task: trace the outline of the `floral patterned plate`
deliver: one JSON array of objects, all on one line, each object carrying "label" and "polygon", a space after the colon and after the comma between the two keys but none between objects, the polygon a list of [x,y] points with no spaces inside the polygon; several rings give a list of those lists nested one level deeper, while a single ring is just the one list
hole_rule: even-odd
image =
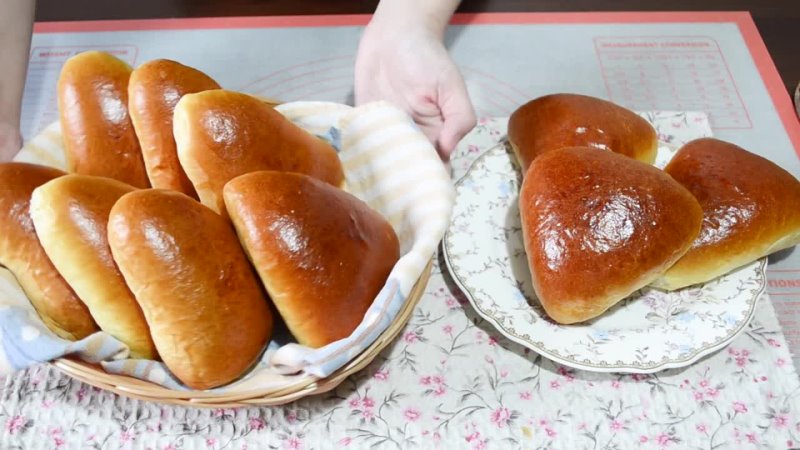
[{"label": "floral patterned plate", "polygon": [[521,176],[512,152],[506,144],[500,144],[488,150],[476,160],[456,186],[457,196],[452,221],[443,241],[444,257],[453,278],[478,312],[505,336],[559,363],[579,369],[600,372],[649,373],[688,365],[726,345],[745,329],[766,286],[766,257],[709,283],[669,293],[649,288],[639,290],[593,321],[575,325],[560,325],[549,319],[535,297],[523,244],[517,200]]}]

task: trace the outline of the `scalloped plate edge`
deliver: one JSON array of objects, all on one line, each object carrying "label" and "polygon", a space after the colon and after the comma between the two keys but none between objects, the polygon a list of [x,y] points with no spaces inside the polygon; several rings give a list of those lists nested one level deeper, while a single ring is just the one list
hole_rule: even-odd
[{"label": "scalloped plate edge", "polygon": [[[510,340],[529,349],[546,358],[555,362],[575,369],[599,373],[613,373],[650,374],[666,370],[686,367],[691,365],[703,358],[724,348],[739,336],[749,325],[753,318],[758,304],[766,291],[766,272],[767,258],[762,258],[758,260],[763,282],[759,288],[744,319],[738,328],[732,330],[730,334],[721,338],[719,342],[701,347],[685,358],[668,360],[664,362],[645,367],[639,367],[627,364],[613,365],[594,365],[564,358],[553,353],[549,350],[515,335],[507,330],[493,317],[479,307],[474,295],[466,286],[455,267],[451,257],[450,243],[452,238],[451,227],[447,227],[441,243],[443,258],[453,281],[468,300],[477,314],[489,323],[504,336]],[[482,153],[472,162],[463,175],[454,184],[458,199],[458,189],[470,176],[472,171],[482,160],[498,150],[502,149],[503,153],[507,153],[505,141],[501,139],[499,143],[489,148]]]}]

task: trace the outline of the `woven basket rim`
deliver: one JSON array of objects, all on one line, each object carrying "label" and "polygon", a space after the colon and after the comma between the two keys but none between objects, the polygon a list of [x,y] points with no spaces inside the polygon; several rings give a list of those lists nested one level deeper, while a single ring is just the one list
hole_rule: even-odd
[{"label": "woven basket rim", "polygon": [[297,382],[279,389],[264,389],[235,393],[173,390],[157,384],[128,376],[108,373],[98,364],[89,363],[72,356],[55,359],[51,364],[70,377],[101,389],[126,397],[158,403],[209,408],[228,408],[283,405],[305,397],[325,393],[335,388],[351,375],[365,368],[385,348],[392,343],[407,323],[425,291],[432,272],[433,258],[427,264],[414,285],[400,310],[388,327],[375,340],[372,344],[342,367],[326,378],[320,378],[309,375],[299,376]]}]

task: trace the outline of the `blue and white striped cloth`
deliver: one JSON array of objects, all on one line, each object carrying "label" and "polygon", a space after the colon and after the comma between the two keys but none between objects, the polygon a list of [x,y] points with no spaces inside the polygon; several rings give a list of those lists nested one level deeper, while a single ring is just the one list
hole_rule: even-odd
[{"label": "blue and white striped cloth", "polygon": [[[390,105],[379,102],[358,107],[322,102],[296,102],[281,105],[276,108],[289,119],[310,132],[326,139],[336,147],[345,169],[346,190],[365,201],[389,220],[397,232],[401,245],[401,257],[361,324],[349,337],[318,349],[312,349],[293,343],[280,345],[273,341],[259,364],[243,379],[216,390],[232,393],[255,389],[280,389],[297,382],[298,377],[326,377],[346,364],[376,340],[394,319],[434,253],[449,223],[454,199],[454,192],[448,172],[433,147],[406,114]],[[66,341],[49,332],[40,320],[12,275],[0,267],[0,375],[72,354],[87,361],[101,363],[107,372],[127,375],[179,390],[186,389],[160,362],[128,359],[128,349],[122,344],[102,331],[77,342]],[[44,130],[23,148],[16,160],[65,168],[59,125],[55,122]]]}]

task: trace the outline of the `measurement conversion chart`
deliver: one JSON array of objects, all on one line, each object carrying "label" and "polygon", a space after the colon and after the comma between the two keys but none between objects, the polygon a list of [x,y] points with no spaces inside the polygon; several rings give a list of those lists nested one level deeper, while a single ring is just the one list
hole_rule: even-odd
[{"label": "measurement conversion chart", "polygon": [[724,56],[717,41],[710,37],[598,37],[594,41],[609,99],[637,110],[705,111],[709,116],[714,129],[751,128],[752,123]]}]

